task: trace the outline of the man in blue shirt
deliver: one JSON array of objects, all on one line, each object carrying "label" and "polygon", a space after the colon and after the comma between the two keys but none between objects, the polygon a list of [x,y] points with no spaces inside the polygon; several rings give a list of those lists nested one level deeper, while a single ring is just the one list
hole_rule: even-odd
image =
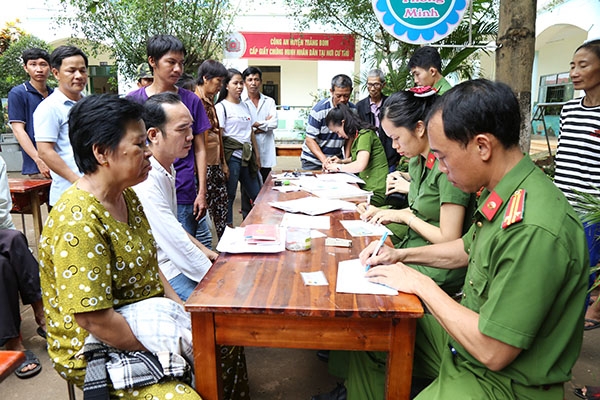
[{"label": "man in blue shirt", "polygon": [[37,48],[31,48],[25,50],[22,54],[23,67],[29,76],[30,80],[12,88],[8,95],[8,115],[12,130],[21,147],[23,159],[21,174],[37,178],[50,178],[50,170],[43,160],[39,157],[34,136],[33,114],[38,105],[53,91],[47,84],[50,71],[50,56],[47,51]]},{"label": "man in blue shirt", "polygon": [[340,103],[348,104],[353,110],[355,105],[349,102],[353,87],[351,78],[343,74],[339,74],[332,79],[330,93],[331,91],[331,98],[324,99],[318,102],[312,109],[309,115],[307,124],[305,141],[302,147],[301,161],[303,170],[321,170],[323,164],[328,157],[336,156],[349,155],[353,139],[346,140],[339,137],[337,134],[330,131],[325,122],[325,118],[330,109],[335,107]]}]

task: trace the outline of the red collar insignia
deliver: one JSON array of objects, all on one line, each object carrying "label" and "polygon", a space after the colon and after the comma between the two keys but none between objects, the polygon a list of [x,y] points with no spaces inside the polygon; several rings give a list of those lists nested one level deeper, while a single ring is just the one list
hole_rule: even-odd
[{"label": "red collar insignia", "polygon": [[489,222],[493,219],[497,212],[500,208],[503,202],[499,195],[493,190],[485,202],[482,207],[482,212]]},{"label": "red collar insignia", "polygon": [[502,229],[505,229],[509,226],[517,222],[522,221],[524,213],[524,204],[526,191],[523,189],[517,189],[511,197],[507,206],[505,214],[502,225]]},{"label": "red collar insignia", "polygon": [[436,159],[435,155],[431,152],[428,155],[426,163],[426,167],[431,170],[433,167],[435,163]]}]

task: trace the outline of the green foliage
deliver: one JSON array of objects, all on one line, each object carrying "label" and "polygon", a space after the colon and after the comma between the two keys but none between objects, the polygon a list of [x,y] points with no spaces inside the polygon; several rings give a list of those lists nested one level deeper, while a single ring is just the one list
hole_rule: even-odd
[{"label": "green foliage", "polygon": [[18,41],[20,37],[24,36],[25,32],[19,27],[20,22],[21,21],[17,20],[13,22],[6,22],[5,27],[0,30],[0,55],[4,53],[8,48],[12,42]]},{"label": "green foliage", "polygon": [[41,48],[49,51],[49,47],[47,43],[36,37],[28,34],[24,34],[16,40],[11,41],[7,49],[0,56],[0,98],[6,98],[11,88],[29,79],[29,77],[23,67],[21,56],[22,52],[26,49],[34,47]]},{"label": "green foliage", "polygon": [[125,76],[133,78],[138,64],[146,61],[146,39],[156,34],[171,34],[179,38],[185,45],[187,52],[185,67],[186,73],[195,73],[199,64],[206,59],[220,57],[225,35],[231,23],[231,13],[228,0],[59,0],[64,9],[56,21],[60,24],[66,24],[93,43],[90,54],[95,55],[103,46],[110,51],[116,60],[120,72]]},{"label": "green foliage", "polygon": [[[311,23],[316,22],[327,25],[336,31],[354,34],[361,43],[361,53],[364,61],[372,68],[380,68],[387,71],[388,82],[385,89],[386,93],[394,92],[415,85],[405,64],[418,46],[400,42],[381,27],[372,9],[371,0],[289,0],[294,17],[302,29],[309,27]],[[454,72],[462,79],[468,79],[473,76],[476,56],[478,52],[487,50],[471,47],[466,47],[469,43],[469,14],[464,19],[452,34],[434,45],[449,45],[461,47],[443,47],[438,50],[446,66],[442,72],[445,76]],[[472,27],[472,44],[482,46],[496,38],[498,27],[498,0],[475,0],[473,4]],[[366,77],[354,77],[362,82],[366,82]]]}]

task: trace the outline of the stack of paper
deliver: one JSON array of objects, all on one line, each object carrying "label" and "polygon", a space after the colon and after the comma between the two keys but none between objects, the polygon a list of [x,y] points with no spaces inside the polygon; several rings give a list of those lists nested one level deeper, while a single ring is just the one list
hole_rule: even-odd
[{"label": "stack of paper", "polygon": [[368,294],[393,295],[398,295],[398,291],[392,288],[386,286],[371,282],[365,277],[365,266],[363,266],[359,259],[355,259],[339,262],[336,287],[336,292],[345,293]]},{"label": "stack of paper", "polygon": [[361,197],[366,197],[373,194],[372,192],[361,189],[355,185],[344,182],[331,181],[315,178],[311,178],[303,177],[291,183],[299,186],[304,190],[309,192],[318,197],[329,199],[337,199]]},{"label": "stack of paper", "polygon": [[306,197],[288,201],[272,202],[268,203],[273,207],[278,208],[288,212],[297,213],[301,213],[309,215],[318,215],[334,211],[340,209],[351,209],[353,210],[357,207],[352,203],[345,201],[324,199],[312,196],[308,196]]}]

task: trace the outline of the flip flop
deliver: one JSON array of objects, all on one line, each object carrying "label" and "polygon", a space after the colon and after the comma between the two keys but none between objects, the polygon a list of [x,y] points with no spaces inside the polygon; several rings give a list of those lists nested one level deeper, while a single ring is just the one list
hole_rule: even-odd
[{"label": "flip flop", "polygon": [[[578,397],[585,400],[600,399],[600,387],[596,386],[585,386],[582,388],[575,388],[574,390],[574,394]],[[584,388],[585,390],[585,395],[583,392]]]},{"label": "flip flop", "polygon": [[[39,360],[35,354],[30,350],[25,350],[24,352],[26,357],[25,361],[15,370],[15,374],[18,378],[23,379],[30,378],[38,374],[41,370],[42,366]],[[35,364],[35,368],[24,372],[21,371],[26,367],[31,364]]]},{"label": "flip flop", "polygon": [[36,331],[37,334],[41,337],[45,339],[46,339],[46,332],[42,327],[38,327]]},{"label": "flip flop", "polygon": [[585,319],[586,324],[587,323],[589,323],[592,325],[586,326],[584,324],[584,330],[590,330],[595,329],[600,327],[600,321],[592,319]]}]

